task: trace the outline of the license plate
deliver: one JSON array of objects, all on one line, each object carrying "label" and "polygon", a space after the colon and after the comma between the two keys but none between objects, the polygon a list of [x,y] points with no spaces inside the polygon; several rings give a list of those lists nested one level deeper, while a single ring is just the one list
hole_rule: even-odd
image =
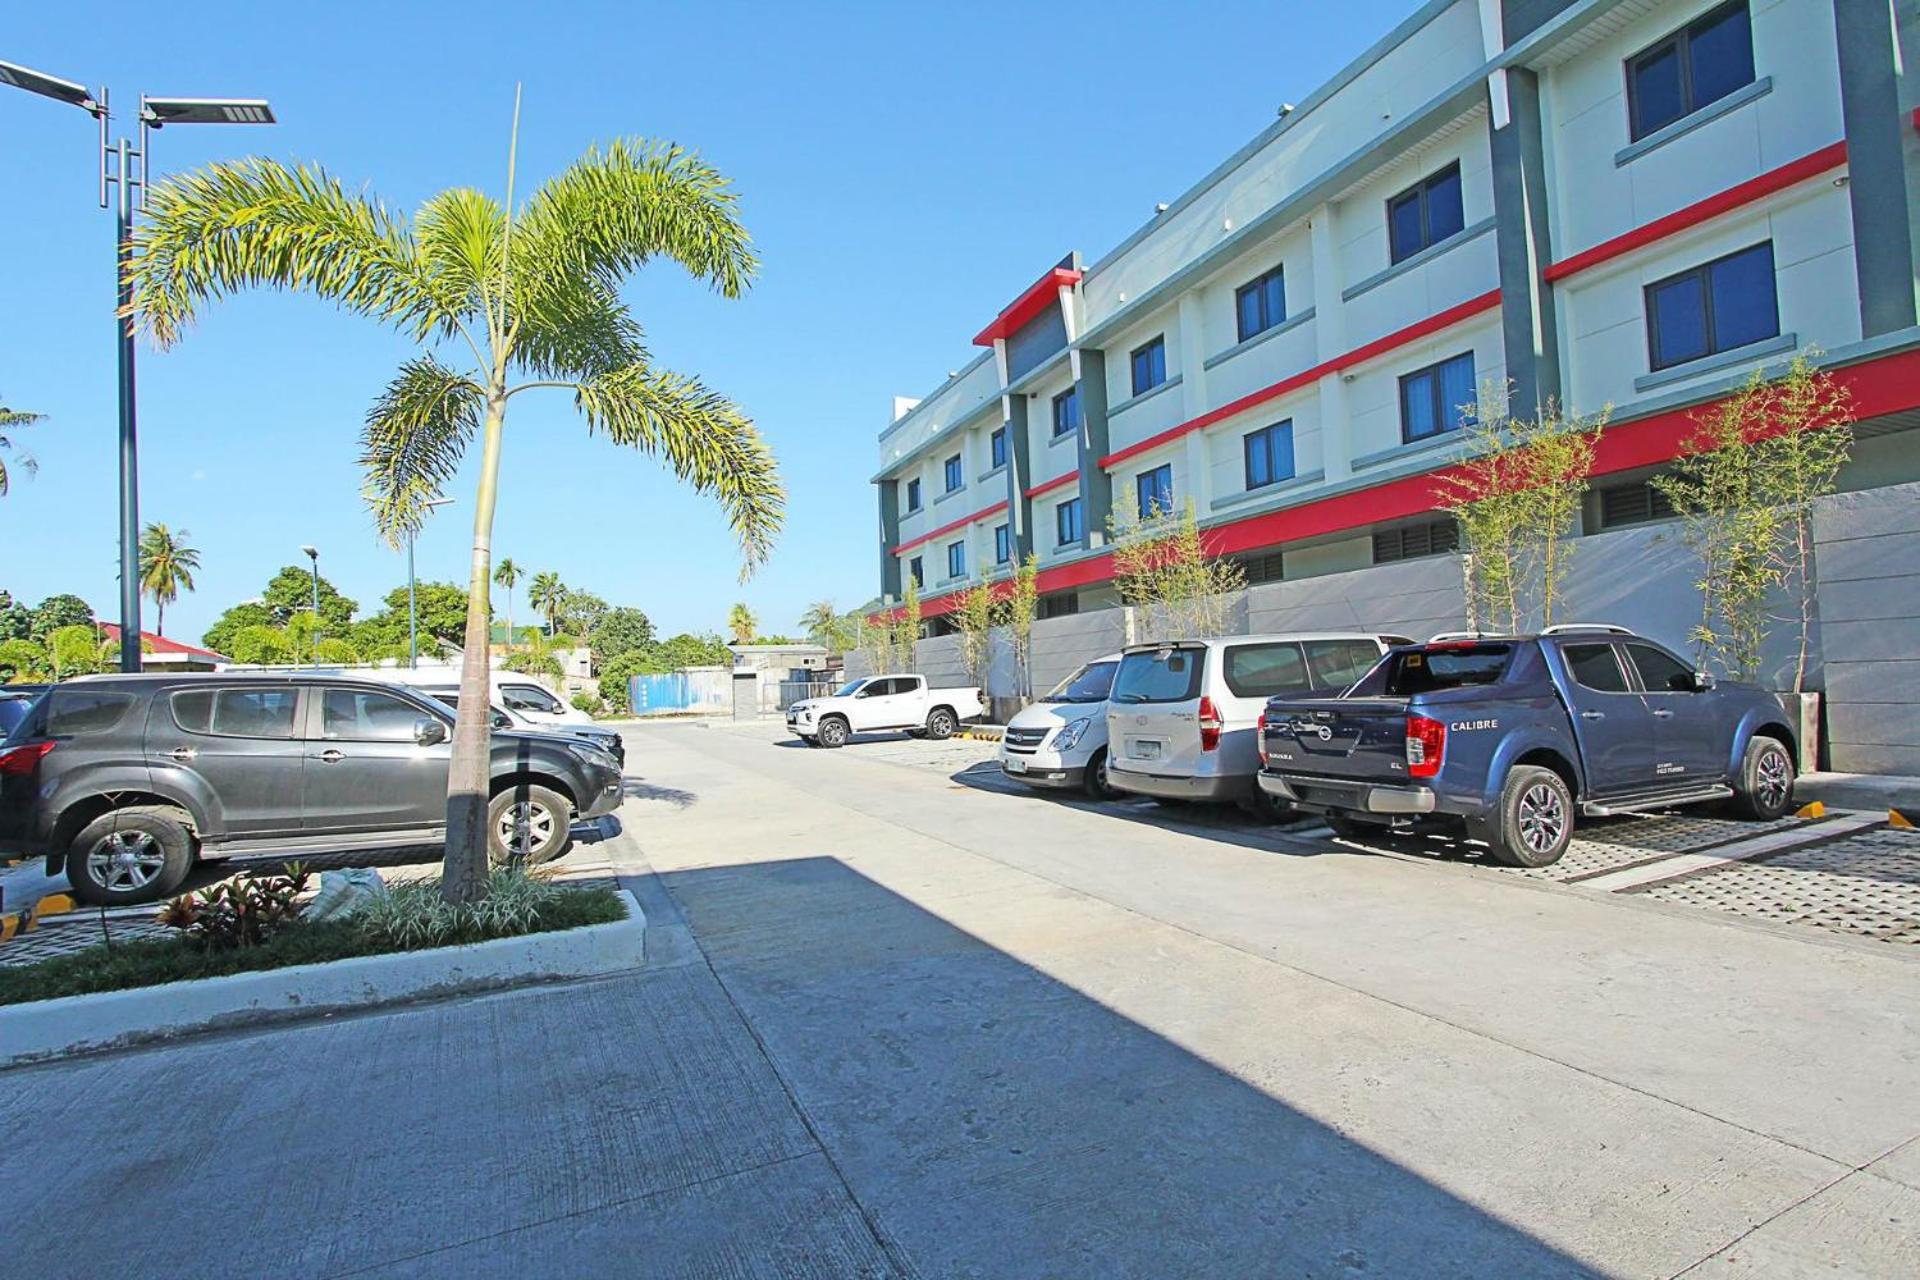
[{"label": "license plate", "polygon": [[1019,774],[1027,772],[1028,764],[1026,760],[1015,757],[1009,757],[1003,762],[1005,771],[1009,773]]},{"label": "license plate", "polygon": [[1161,753],[1161,744],[1157,741],[1148,741],[1136,740],[1133,744],[1133,754],[1135,758],[1145,760],[1159,759]]}]

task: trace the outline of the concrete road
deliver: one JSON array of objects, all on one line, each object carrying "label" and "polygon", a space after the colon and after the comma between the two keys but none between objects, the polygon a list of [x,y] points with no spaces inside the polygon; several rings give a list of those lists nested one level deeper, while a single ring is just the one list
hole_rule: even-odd
[{"label": "concrete road", "polygon": [[653,967],[645,973],[0,1074],[0,1191],[11,1211],[7,1258],[18,1274],[767,1276],[1920,1275],[1920,963],[1899,949],[1306,840],[1278,843],[1226,822],[1179,823],[1004,791],[905,751],[802,750],[763,732],[660,726],[629,735],[633,793],[610,851],[650,910]]}]

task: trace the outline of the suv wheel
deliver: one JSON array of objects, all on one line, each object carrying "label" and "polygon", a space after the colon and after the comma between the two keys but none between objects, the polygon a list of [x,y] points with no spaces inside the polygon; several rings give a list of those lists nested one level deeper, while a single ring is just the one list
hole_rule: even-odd
[{"label": "suv wheel", "polygon": [[571,804],[566,797],[549,788],[535,784],[514,785],[493,796],[488,809],[488,855],[494,866],[540,864],[562,856],[570,843]]},{"label": "suv wheel", "polygon": [[941,706],[931,712],[926,723],[926,736],[935,740],[944,740],[952,737],[959,725],[953,712]]},{"label": "suv wheel", "polygon": [[819,746],[827,748],[837,748],[843,746],[850,737],[848,723],[842,718],[835,715],[820,720],[816,735]]},{"label": "suv wheel", "polygon": [[1108,753],[1104,748],[1095,752],[1086,767],[1084,786],[1086,794],[1092,799],[1099,801],[1111,800],[1120,794],[1112,785],[1108,772]]},{"label": "suv wheel", "polygon": [[1485,838],[1495,859],[1509,866],[1531,868],[1544,867],[1558,861],[1570,843],[1574,825],[1574,807],[1571,792],[1557,773],[1539,766],[1520,766],[1511,770],[1501,791],[1498,812],[1480,825],[1479,833]]},{"label": "suv wheel", "polygon": [[1748,743],[1738,775],[1734,781],[1734,809],[1741,817],[1770,822],[1786,815],[1792,804],[1795,771],[1788,749],[1775,738],[1754,737]]},{"label": "suv wheel", "polygon": [[194,862],[193,836],[178,810],[155,806],[115,809],[94,820],[81,831],[69,849],[66,864],[67,877],[77,899],[94,906],[120,906],[152,901],[168,895],[184,881]]}]

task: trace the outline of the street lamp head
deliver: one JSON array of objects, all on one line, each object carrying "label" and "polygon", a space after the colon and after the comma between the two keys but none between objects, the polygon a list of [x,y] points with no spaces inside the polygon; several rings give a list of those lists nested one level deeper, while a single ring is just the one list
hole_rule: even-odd
[{"label": "street lamp head", "polygon": [[309,545],[304,545],[299,549],[311,559],[317,561],[317,557],[318,553],[316,547]]},{"label": "street lamp head", "polygon": [[0,84],[16,87],[93,111],[99,109],[89,90],[82,85],[11,63],[0,62]]},{"label": "street lamp head", "polygon": [[156,128],[171,124],[275,124],[276,120],[266,100],[248,99],[203,99],[142,97],[142,121]]}]

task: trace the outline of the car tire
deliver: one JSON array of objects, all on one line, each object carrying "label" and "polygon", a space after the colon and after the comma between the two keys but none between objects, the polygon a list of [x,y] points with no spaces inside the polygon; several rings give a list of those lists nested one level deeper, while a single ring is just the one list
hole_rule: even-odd
[{"label": "car tire", "polygon": [[1262,789],[1238,802],[1241,810],[1256,819],[1272,823],[1289,821],[1298,817],[1299,813],[1292,801],[1270,794]]},{"label": "car tire", "polygon": [[185,880],[195,862],[195,839],[181,811],[161,806],[135,806],[109,811],[87,825],[75,838],[66,857],[66,875],[75,897],[89,905],[105,907],[139,904],[167,896]]},{"label": "car tire", "polygon": [[1083,784],[1083,789],[1088,797],[1096,801],[1106,801],[1116,798],[1120,793],[1112,785],[1107,773],[1108,751],[1103,748],[1094,753],[1087,763]]},{"label": "car tire", "polygon": [[824,748],[839,748],[846,743],[850,735],[848,723],[842,718],[837,716],[830,716],[821,720],[816,731],[817,744]]},{"label": "car tire", "polygon": [[552,861],[564,855],[571,843],[571,802],[562,794],[544,786],[529,783],[510,786],[493,796],[488,809],[488,859],[493,866],[530,866]]},{"label": "car tire", "polygon": [[1757,736],[1749,740],[1734,786],[1733,810],[1740,817],[1760,821],[1773,821],[1785,816],[1792,808],[1795,770],[1789,749],[1777,739]]},{"label": "car tire", "polygon": [[944,740],[952,737],[958,727],[958,722],[953,712],[945,707],[937,707],[930,712],[925,727],[925,735],[932,740]]},{"label": "car tire", "polygon": [[1501,790],[1497,812],[1476,825],[1476,833],[1486,841],[1495,860],[1512,867],[1535,868],[1551,865],[1562,857],[1570,843],[1574,826],[1574,801],[1569,787],[1557,773],[1543,767],[1522,765],[1511,769]]}]

